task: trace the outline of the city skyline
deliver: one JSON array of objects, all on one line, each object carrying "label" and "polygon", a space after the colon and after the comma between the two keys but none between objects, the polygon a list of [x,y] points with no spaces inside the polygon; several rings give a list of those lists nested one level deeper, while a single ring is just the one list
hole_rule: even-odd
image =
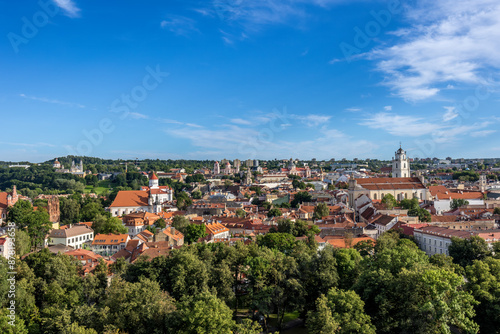
[{"label": "city skyline", "polygon": [[500,3],[486,0],[470,3],[420,1],[417,5],[396,1],[293,0],[277,1],[175,1],[167,4],[154,1],[146,6],[129,1],[104,3],[76,0],[43,0],[26,4],[3,2],[0,51],[3,77],[0,96],[4,126],[0,152],[1,160],[40,162],[67,155],[81,155],[115,159],[269,159],[291,157],[317,160],[364,158],[390,160],[400,141],[410,157],[494,158],[500,155],[500,146],[496,140],[499,118],[498,70],[500,66]]}]

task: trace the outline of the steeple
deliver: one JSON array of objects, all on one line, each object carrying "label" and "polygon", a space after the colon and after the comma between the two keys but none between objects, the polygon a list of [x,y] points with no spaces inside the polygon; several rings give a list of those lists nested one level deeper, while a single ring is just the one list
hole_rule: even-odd
[{"label": "steeple", "polygon": [[392,160],[392,177],[395,178],[404,178],[409,177],[411,176],[409,162],[405,152],[402,148],[400,142],[400,146],[399,149],[395,152],[395,156]]}]

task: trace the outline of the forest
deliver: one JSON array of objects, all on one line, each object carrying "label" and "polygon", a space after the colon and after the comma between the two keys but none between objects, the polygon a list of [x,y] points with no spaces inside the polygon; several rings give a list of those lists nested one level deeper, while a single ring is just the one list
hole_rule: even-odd
[{"label": "forest", "polygon": [[[107,267],[103,260],[92,274],[81,276],[81,263],[67,255],[50,253],[46,248],[16,260],[16,327],[9,327],[6,308],[8,287],[5,278],[0,281],[1,308],[0,333],[11,333],[253,333],[279,331],[292,316],[304,319],[304,333],[498,333],[500,329],[500,261],[495,254],[500,248],[497,242],[492,252],[483,239],[453,240],[449,256],[440,254],[429,257],[419,249],[414,241],[396,232],[384,233],[375,244],[362,243],[348,249],[336,249],[329,246],[319,251],[313,237],[297,242],[285,232],[274,232],[275,237],[246,245],[240,242],[231,247],[222,243],[196,244],[172,250],[167,257],[141,258],[131,264],[119,260]],[[0,277],[6,277],[9,270],[5,260],[0,261]]]}]

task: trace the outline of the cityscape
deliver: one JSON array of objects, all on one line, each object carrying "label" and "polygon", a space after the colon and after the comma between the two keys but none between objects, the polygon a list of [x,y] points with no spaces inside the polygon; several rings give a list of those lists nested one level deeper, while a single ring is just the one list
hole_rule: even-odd
[{"label": "cityscape", "polygon": [[407,2],[396,0],[297,0],[121,1],[42,0],[2,3],[0,56],[2,71],[0,101],[3,123],[0,145],[0,334],[173,334],[500,333],[500,143],[498,137],[499,111],[500,2],[489,0],[468,3],[446,0]]}]

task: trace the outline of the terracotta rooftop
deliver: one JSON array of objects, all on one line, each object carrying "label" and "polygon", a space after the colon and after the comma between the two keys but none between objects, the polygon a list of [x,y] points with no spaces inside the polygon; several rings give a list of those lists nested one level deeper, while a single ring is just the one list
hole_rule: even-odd
[{"label": "terracotta rooftop", "polygon": [[133,207],[148,206],[148,191],[119,191],[115,199],[109,207]]},{"label": "terracotta rooftop", "polygon": [[118,245],[122,243],[126,243],[129,238],[129,234],[96,234],[94,238],[92,245]]},{"label": "terracotta rooftop", "polygon": [[356,179],[357,184],[368,190],[388,190],[411,189],[425,189],[425,187],[419,179],[415,177],[411,178],[364,178]]}]

